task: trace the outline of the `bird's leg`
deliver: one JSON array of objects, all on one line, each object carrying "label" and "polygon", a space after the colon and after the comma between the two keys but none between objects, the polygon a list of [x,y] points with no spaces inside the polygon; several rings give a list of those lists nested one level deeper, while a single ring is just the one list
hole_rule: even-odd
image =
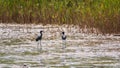
[{"label": "bird's leg", "polygon": [[64,49],[64,40],[62,40],[62,49]]},{"label": "bird's leg", "polygon": [[40,41],[40,52],[42,50],[41,39]]},{"label": "bird's leg", "polygon": [[37,50],[39,50],[39,40],[37,43]]},{"label": "bird's leg", "polygon": [[66,47],[66,40],[63,40],[63,46],[65,50]]},{"label": "bird's leg", "polygon": [[64,40],[64,45],[66,49],[66,40]]}]

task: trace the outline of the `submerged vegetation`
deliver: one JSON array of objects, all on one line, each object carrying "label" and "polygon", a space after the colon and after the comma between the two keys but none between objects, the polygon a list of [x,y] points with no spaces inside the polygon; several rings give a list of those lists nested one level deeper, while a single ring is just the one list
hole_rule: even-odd
[{"label": "submerged vegetation", "polygon": [[55,24],[59,25],[64,24],[71,24],[80,26],[80,28],[85,28],[83,27],[91,28],[95,28],[99,30],[103,33],[120,33],[120,6],[120,0],[0,0],[0,22],[5,23],[14,23],[23,24],[27,23],[32,24]]}]

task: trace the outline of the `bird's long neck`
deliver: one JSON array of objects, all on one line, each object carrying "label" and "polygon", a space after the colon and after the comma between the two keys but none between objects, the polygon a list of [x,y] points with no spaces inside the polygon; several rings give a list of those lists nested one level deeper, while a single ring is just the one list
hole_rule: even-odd
[{"label": "bird's long neck", "polygon": [[40,33],[40,36],[42,36],[42,33]]},{"label": "bird's long neck", "polygon": [[65,37],[65,34],[62,34],[62,37]]}]

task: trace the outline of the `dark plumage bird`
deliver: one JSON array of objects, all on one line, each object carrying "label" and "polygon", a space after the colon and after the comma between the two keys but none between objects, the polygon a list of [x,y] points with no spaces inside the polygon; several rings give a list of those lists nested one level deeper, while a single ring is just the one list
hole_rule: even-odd
[{"label": "dark plumage bird", "polygon": [[62,36],[63,44],[63,48],[62,46],[63,49],[66,48],[66,41],[67,35],[66,37],[65,32],[62,32]]},{"label": "dark plumage bird", "polygon": [[42,50],[41,39],[42,41],[42,32],[44,31],[40,31],[40,35],[36,38],[36,41],[39,41],[37,47],[39,50],[39,44],[40,46],[40,50]]},{"label": "dark plumage bird", "polygon": [[40,35],[36,38],[36,41],[38,41],[42,39],[42,32],[44,31],[40,31]]},{"label": "dark plumage bird", "polygon": [[66,38],[65,32],[62,32],[62,40],[66,40],[67,36]]}]

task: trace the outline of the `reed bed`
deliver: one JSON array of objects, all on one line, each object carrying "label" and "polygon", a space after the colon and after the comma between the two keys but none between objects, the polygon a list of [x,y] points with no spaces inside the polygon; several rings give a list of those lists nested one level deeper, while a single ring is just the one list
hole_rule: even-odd
[{"label": "reed bed", "polygon": [[55,24],[60,25],[64,24],[71,25],[77,25],[81,28],[86,28],[84,27],[91,28],[95,28],[102,32],[103,33],[120,33],[120,0],[0,0],[0,22],[3,23],[9,23],[26,24],[45,24],[43,25],[50,24]]}]

